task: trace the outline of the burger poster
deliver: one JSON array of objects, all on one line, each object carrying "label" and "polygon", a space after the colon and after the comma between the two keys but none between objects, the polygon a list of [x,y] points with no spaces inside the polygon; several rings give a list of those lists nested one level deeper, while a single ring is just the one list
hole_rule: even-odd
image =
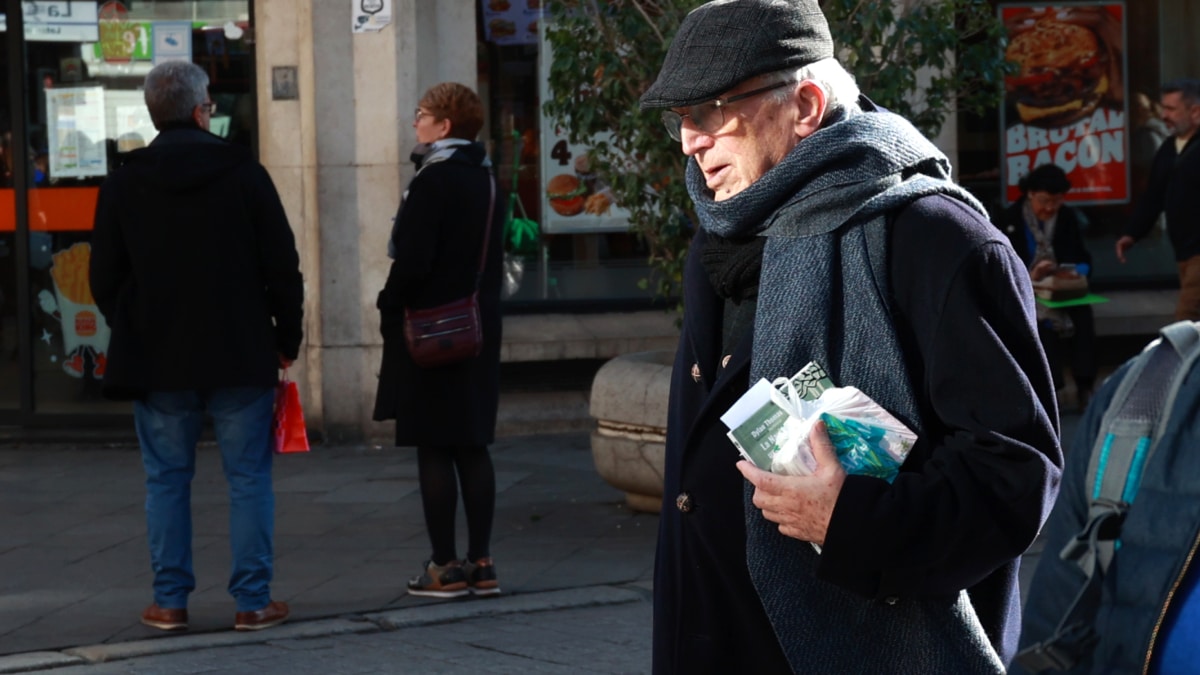
[{"label": "burger poster", "polygon": [[539,36],[538,23],[540,17],[542,0],[481,0],[483,20],[486,40],[501,45],[513,45],[536,44]]},{"label": "burger poster", "polygon": [[[565,130],[559,127],[554,119],[542,114],[540,155],[543,186],[542,195],[542,231],[546,233],[579,233],[628,231],[630,214],[615,203],[612,189],[597,175],[591,162],[590,145],[569,142]],[[540,42],[539,58],[541,100],[549,100],[549,72],[553,57],[552,46],[543,38]],[[606,140],[604,136],[594,137],[595,143]]]},{"label": "burger poster", "polygon": [[1005,202],[1015,201],[1020,197],[1019,180],[1037,166],[1053,163],[1065,170],[1073,186],[1066,201],[1085,204],[1124,203],[1129,201],[1128,129],[1125,99],[1125,6],[1123,1],[1093,4],[1007,5],[998,9],[1009,38],[1005,56],[1018,70],[1005,81],[1005,104],[1002,110],[1002,170]]}]

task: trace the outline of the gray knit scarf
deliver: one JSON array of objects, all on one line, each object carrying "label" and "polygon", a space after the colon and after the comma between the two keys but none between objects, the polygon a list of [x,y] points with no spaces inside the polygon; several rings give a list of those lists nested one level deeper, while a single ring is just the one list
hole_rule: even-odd
[{"label": "gray knit scarf", "polygon": [[[888,269],[888,217],[920,197],[938,194],[950,195],[987,217],[984,208],[968,193],[950,181],[949,160],[904,119],[886,112],[850,113],[802,140],[781,162],[729,201],[714,202],[695,160],[688,162],[687,185],[703,229],[728,238],[766,237],[753,342],[751,381],[792,375],[810,360],[823,365],[836,385],[858,387],[920,435],[922,410],[892,321]],[[781,535],[751,502],[752,486],[746,483],[747,565],[758,593],[794,672],[949,673],[1004,672],[965,592],[943,601],[903,599],[894,606],[859,596],[814,576],[819,557],[808,544]]]}]

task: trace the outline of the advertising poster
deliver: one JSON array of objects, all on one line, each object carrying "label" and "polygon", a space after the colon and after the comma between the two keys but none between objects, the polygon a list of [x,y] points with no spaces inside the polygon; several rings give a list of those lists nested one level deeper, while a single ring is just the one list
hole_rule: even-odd
[{"label": "advertising poster", "polygon": [[51,120],[53,125],[49,134],[49,167],[51,176],[57,178],[82,178],[92,176],[103,176],[107,174],[105,93],[103,87],[81,87],[77,88],[54,88],[46,90],[47,119]]},{"label": "advertising poster", "polygon": [[[629,229],[628,212],[616,205],[612,190],[594,172],[590,162],[588,145],[570,143],[564,130],[550,117],[540,113],[541,127],[542,231],[548,233],[576,233],[625,231]],[[548,85],[550,64],[552,60],[551,46],[544,38],[539,45],[539,74],[540,100],[548,100],[551,96]]]},{"label": "advertising poster", "polygon": [[1127,110],[1126,106],[1125,9],[1123,1],[1091,4],[1005,5],[998,9],[1008,34],[1007,59],[1019,69],[1006,80],[1006,95],[1001,117],[1003,162],[1002,167],[1005,203],[1019,199],[1018,180],[1038,165],[1053,163],[1065,170],[1073,186],[1065,200],[1083,204],[1127,203],[1130,198]]},{"label": "advertising poster", "polygon": [[483,18],[486,40],[502,45],[537,44],[539,36],[538,25],[542,0],[481,0]]}]

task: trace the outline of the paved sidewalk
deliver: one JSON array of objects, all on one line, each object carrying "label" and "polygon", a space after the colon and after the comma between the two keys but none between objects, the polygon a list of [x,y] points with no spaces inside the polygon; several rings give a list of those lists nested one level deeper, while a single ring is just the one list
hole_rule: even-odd
[{"label": "paved sidewalk", "polygon": [[[331,658],[348,658],[362,667],[339,672],[379,672],[377,659],[407,658],[417,672],[547,672],[641,672],[649,663],[649,605],[657,516],[628,511],[621,493],[603,482],[593,469],[586,432],[503,438],[492,447],[497,474],[497,512],[493,548],[504,593],[500,598],[435,601],[407,597],[403,586],[428,554],[412,450],[373,446],[316,447],[311,454],[276,458],[277,517],[275,597],[292,603],[292,620],[283,626],[257,633],[232,632],[233,603],[224,590],[228,571],[228,510],[216,447],[201,447],[193,497],[197,587],[190,604],[191,631],[167,635],[137,622],[142,608],[151,601],[150,576],[144,533],[142,472],[137,447],[74,447],[55,444],[0,448],[0,674],[66,666],[64,672],[161,672],[196,673],[225,671],[232,657],[255,673],[255,661],[282,667],[280,653],[297,662],[292,673],[320,673]],[[610,628],[590,642],[584,661],[556,647],[556,640],[575,639],[568,621]],[[420,647],[438,634],[465,647],[460,660],[447,660]],[[1024,591],[1042,548],[1036,542],[1021,568]],[[1069,441],[1078,422],[1078,413],[1063,414],[1063,432]],[[472,627],[510,626],[497,634],[472,634]],[[459,513],[459,542],[465,541],[465,525]]]},{"label": "paved sidewalk", "polygon": [[[492,448],[497,475],[497,509],[492,548],[505,597],[499,600],[467,599],[441,603],[407,596],[403,587],[429,554],[416,478],[415,451],[388,447],[317,447],[309,454],[276,458],[275,480],[277,499],[275,598],[292,604],[290,625],[251,635],[232,633],[234,605],[225,590],[228,574],[228,507],[218,453],[213,446],[201,447],[193,489],[194,545],[197,588],[191,598],[189,636],[167,635],[138,623],[141,610],[151,601],[151,579],[144,533],[142,470],[136,446],[103,448],[38,445],[0,447],[0,672],[8,672],[33,654],[86,646],[75,653],[100,660],[136,643],[167,652],[196,640],[283,640],[289,631],[325,631],[332,624],[314,620],[336,618],[361,625],[366,613],[397,613],[417,622],[441,615],[440,621],[505,611],[511,602],[527,602],[530,612],[556,607],[567,601],[586,607],[642,598],[651,581],[657,516],[632,512],[624,506],[622,494],[602,481],[594,471],[586,432],[500,439]],[[562,596],[549,591],[594,588],[590,594]],[[459,511],[459,542],[465,544],[465,524]]]}]

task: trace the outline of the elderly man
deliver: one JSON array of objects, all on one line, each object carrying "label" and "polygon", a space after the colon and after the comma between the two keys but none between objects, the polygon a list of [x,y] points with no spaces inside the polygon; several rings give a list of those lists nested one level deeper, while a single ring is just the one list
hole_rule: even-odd
[{"label": "elderly man", "polygon": [[[700,6],[685,18],[658,76],[641,98],[642,108],[660,108],[667,130],[689,157],[686,182],[700,220],[684,273],[685,319],[672,381],[663,512],[655,577],[654,671],[658,673],[1001,673],[1014,651],[1019,627],[1018,558],[1034,539],[1055,495],[1062,465],[1053,386],[1038,339],[1028,272],[976,201],[949,180],[948,160],[905,120],[873,107],[835,59],[828,26],[815,0],[724,0]],[[811,360],[823,365],[836,385],[858,387],[920,435],[894,482],[843,472],[822,424],[810,436],[819,467],[811,477],[772,475],[741,461],[719,418],[757,379],[792,375]]]},{"label": "elderly man", "polygon": [[1161,214],[1166,214],[1167,229],[1176,259],[1181,288],[1175,315],[1176,320],[1200,320],[1200,215],[1200,141],[1200,79],[1181,79],[1164,85],[1162,89],[1162,117],[1173,134],[1160,145],[1151,165],[1147,191],[1141,198],[1134,214],[1115,246],[1117,259],[1124,264],[1129,249],[1141,238],[1150,232]]},{"label": "elderly man", "polygon": [[189,62],[173,61],[154,67],[145,78],[144,97],[158,134],[149,147],[130,152],[126,164],[103,183],[97,205],[90,275],[92,295],[113,330],[103,391],[107,397],[134,400],[134,418],[146,474],[146,511],[155,601],[142,613],[142,623],[165,631],[188,627],[187,601],[195,586],[191,550],[190,484],[195,471],[195,449],[205,415],[211,416],[230,493],[230,535],[233,565],[228,588],[236,603],[233,628],[254,631],[284,622],[289,612],[287,604],[272,600],[274,498],[272,488],[271,423],[278,369],[296,359],[301,340],[303,287],[293,235],[271,178],[245,148],[229,144],[207,131],[214,106],[208,96],[206,71]]}]

